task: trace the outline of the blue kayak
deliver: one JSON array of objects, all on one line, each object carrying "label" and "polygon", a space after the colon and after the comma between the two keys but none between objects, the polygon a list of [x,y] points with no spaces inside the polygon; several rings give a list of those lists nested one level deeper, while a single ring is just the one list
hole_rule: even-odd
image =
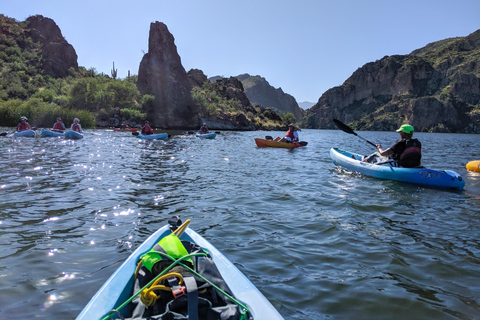
[{"label": "blue kayak", "polygon": [[15,132],[13,136],[16,137],[35,137],[35,131],[31,130],[27,130],[23,131]]},{"label": "blue kayak", "polygon": [[144,135],[140,134],[136,136],[136,137],[140,139],[155,140],[153,139],[167,140],[168,136],[168,133],[161,133],[159,134]]},{"label": "blue kayak", "polygon": [[449,188],[461,190],[464,188],[465,182],[461,176],[454,171],[448,170],[439,171],[421,167],[417,168],[406,168],[393,166],[392,163],[376,164],[361,162],[364,156],[335,148],[330,149],[330,155],[335,165],[376,178],[393,180],[417,184],[433,187],[445,188]]},{"label": "blue kayak", "polygon": [[[102,319],[114,308],[125,317],[129,319],[132,305],[127,304],[123,307],[120,307],[133,295],[134,274],[140,257],[154,247],[161,239],[172,234],[168,224],[158,230],[142,243],[113,274],[98,291],[86,306],[76,319],[79,320]],[[175,231],[181,241],[187,241],[192,242],[198,245],[208,252],[219,272],[228,286],[233,297],[246,307],[254,319],[262,320],[266,319],[271,320],[282,320],[283,318],[278,312],[259,290],[251,283],[249,279],[238,270],[236,266],[211,244],[196,232],[186,227],[185,223],[178,228],[183,230],[180,232]]]},{"label": "blue kayak", "polygon": [[62,137],[64,136],[64,132],[60,132],[48,130],[42,129],[41,132],[41,136],[44,137]]},{"label": "blue kayak", "polygon": [[196,137],[200,138],[209,139],[215,139],[216,135],[215,133],[211,133],[203,134],[198,133],[197,132]]},{"label": "blue kayak", "polygon": [[80,133],[76,131],[70,130],[68,132],[67,130],[64,134],[65,139],[71,139],[75,140],[82,139],[84,137],[83,134]]}]

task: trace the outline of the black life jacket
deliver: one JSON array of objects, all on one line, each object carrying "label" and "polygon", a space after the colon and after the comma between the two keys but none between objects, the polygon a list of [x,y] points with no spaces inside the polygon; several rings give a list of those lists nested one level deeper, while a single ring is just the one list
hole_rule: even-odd
[{"label": "black life jacket", "polygon": [[421,143],[416,139],[407,139],[405,140],[406,144],[405,149],[401,155],[400,156],[398,162],[400,166],[408,168],[412,168],[420,166],[421,154]]}]

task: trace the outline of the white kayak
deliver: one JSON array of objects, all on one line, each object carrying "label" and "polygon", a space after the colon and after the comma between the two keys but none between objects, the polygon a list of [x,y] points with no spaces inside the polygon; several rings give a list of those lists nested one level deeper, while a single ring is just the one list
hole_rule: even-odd
[{"label": "white kayak", "polygon": [[[129,317],[132,310],[129,310],[129,304],[125,304],[133,294],[134,274],[140,257],[151,250],[160,240],[172,234],[170,226],[166,225],[158,230],[142,243],[112,275],[99,290],[82,311],[76,319],[79,320],[102,319],[106,316],[113,310],[121,314],[125,317]],[[240,302],[239,307],[251,314],[252,318],[248,317],[247,319],[270,320],[282,320],[283,318],[259,290],[253,285],[247,277],[238,270],[236,266],[211,244],[196,232],[188,228],[182,229],[188,222],[179,227],[183,233],[176,233],[181,241],[188,241],[200,246],[209,254],[222,277],[229,288],[233,297]]]}]

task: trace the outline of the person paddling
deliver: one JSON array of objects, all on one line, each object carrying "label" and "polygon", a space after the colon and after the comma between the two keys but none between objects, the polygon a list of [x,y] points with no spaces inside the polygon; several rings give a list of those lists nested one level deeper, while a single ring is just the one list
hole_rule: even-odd
[{"label": "person paddling", "polygon": [[57,117],[56,122],[53,126],[52,131],[63,132],[65,130],[65,126],[61,118],[59,117]]},{"label": "person paddling", "polygon": [[298,142],[299,140],[298,130],[299,130],[294,123],[290,123],[288,126],[288,130],[284,137],[281,140],[280,138],[280,142]]},{"label": "person paddling", "polygon": [[141,133],[144,135],[150,135],[154,133],[152,129],[149,124],[149,121],[145,121],[145,123],[143,127],[142,128]]},{"label": "person paddling", "polygon": [[200,135],[201,134],[205,134],[209,133],[209,130],[206,124],[207,123],[203,123],[203,124],[199,130]]},{"label": "person paddling", "polygon": [[16,131],[19,132],[29,130],[31,130],[31,128],[27,121],[29,119],[26,117],[21,117],[21,121],[17,126]]},{"label": "person paddling", "polygon": [[83,131],[81,125],[78,123],[81,121],[77,118],[75,118],[72,125],[71,126],[70,130],[80,132],[78,133],[83,133]]},{"label": "person paddling", "polygon": [[379,161],[379,156],[391,158],[400,166],[408,168],[412,168],[420,166],[421,154],[421,144],[419,140],[412,138],[414,131],[414,127],[408,124],[403,124],[397,131],[400,135],[401,139],[397,141],[393,146],[385,150],[383,148],[380,143],[376,145],[378,151],[362,160],[364,162],[374,163]]}]

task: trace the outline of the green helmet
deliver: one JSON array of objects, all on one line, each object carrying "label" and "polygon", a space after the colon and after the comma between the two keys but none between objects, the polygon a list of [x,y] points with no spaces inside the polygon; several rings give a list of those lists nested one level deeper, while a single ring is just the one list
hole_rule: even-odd
[{"label": "green helmet", "polygon": [[402,124],[400,128],[395,131],[399,132],[403,132],[409,134],[413,134],[414,130],[413,126],[412,126],[408,124]]}]

